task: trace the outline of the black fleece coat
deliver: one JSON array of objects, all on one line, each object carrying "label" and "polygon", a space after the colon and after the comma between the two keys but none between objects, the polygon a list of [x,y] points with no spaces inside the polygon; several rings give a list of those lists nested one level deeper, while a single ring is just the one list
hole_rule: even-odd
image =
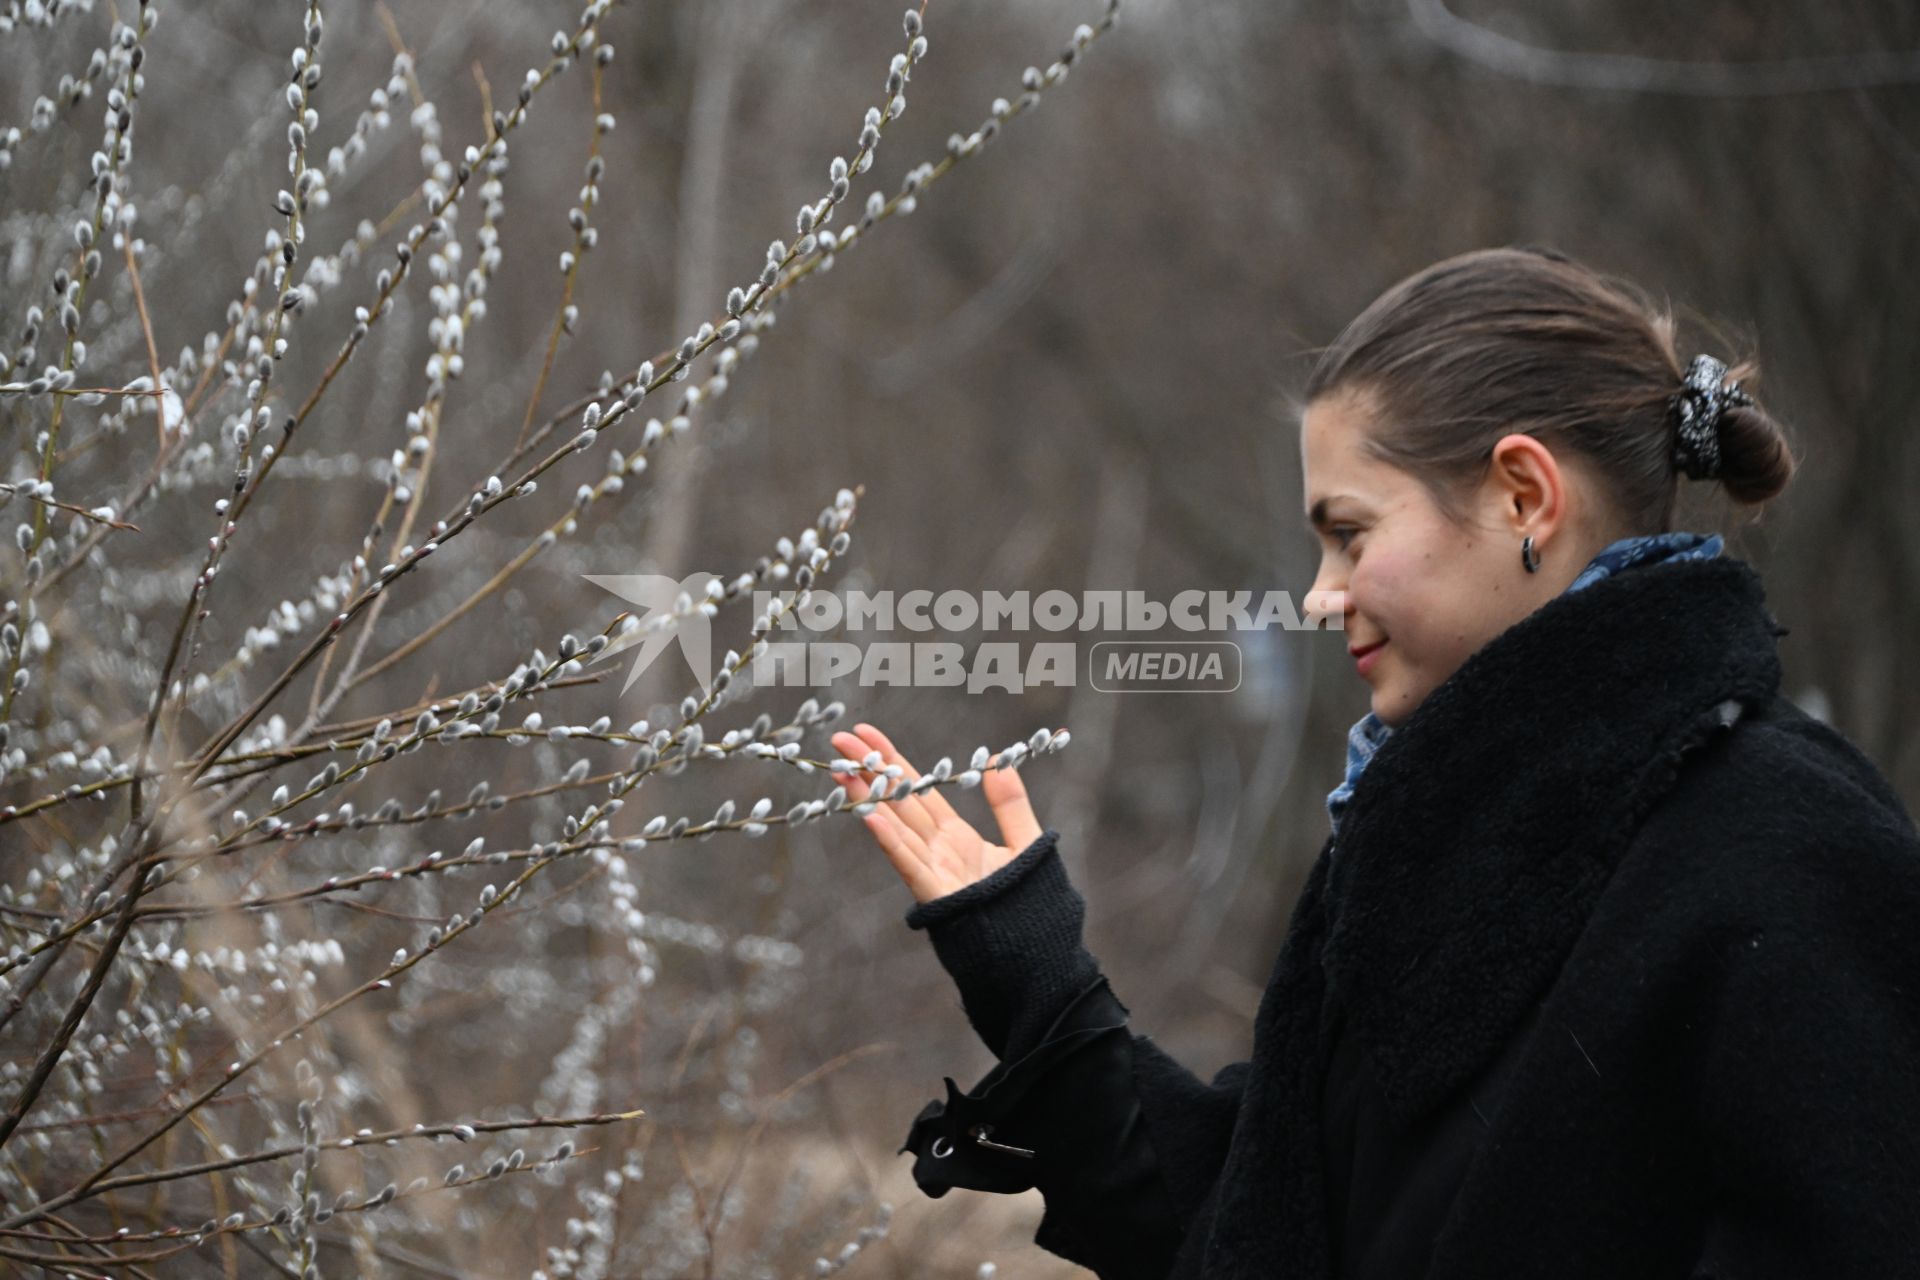
[{"label": "black fleece coat", "polygon": [[1483,646],[1426,698],[1377,752],[1304,885],[1256,1016],[1251,1057],[1202,1080],[1133,1028],[1080,937],[1085,903],[1068,879],[1051,830],[989,877],[908,911],[956,982],[966,1016],[1001,1063],[964,1095],[953,1082],[915,1118],[906,1143],[921,1190],[1043,1191],[1037,1244],[1110,1280],[1524,1277],[1719,1280],[1920,1276],[1920,837],[1897,796],[1855,744],[1779,696],[1778,628],[1750,565],[1725,558],[1640,565],[1548,602]]}]

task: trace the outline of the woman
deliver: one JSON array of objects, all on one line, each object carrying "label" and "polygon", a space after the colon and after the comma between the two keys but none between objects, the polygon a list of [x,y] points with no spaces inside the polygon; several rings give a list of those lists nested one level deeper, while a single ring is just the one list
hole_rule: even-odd
[{"label": "woman", "polygon": [[[1307,386],[1301,423],[1306,509],[1323,551],[1310,610],[1338,611],[1372,706],[1349,736],[1347,777],[1327,800],[1334,829],[1307,879],[1257,1014],[1251,1058],[1201,1080],[1136,1031],[1080,940],[1084,905],[1012,768],[983,779],[1004,844],[982,838],[934,790],[877,806],[865,821],[917,900],[906,923],[925,930],[998,1066],[973,1089],[927,1105],[907,1137],[921,1189],[1042,1190],[1047,1205],[1035,1242],[1112,1280],[1167,1277],[1890,1277],[1920,1273],[1920,838],[1896,794],[1852,742],[1781,697],[1776,625],[1756,573],[1712,536],[1669,531],[1680,476],[1717,481],[1734,501],[1757,505],[1782,490],[1795,463],[1782,431],[1715,359],[1678,360],[1671,318],[1636,289],[1551,251],[1500,249],[1464,254],[1421,271],[1379,297],[1322,356]],[[835,747],[912,768],[879,730],[862,724]]]}]

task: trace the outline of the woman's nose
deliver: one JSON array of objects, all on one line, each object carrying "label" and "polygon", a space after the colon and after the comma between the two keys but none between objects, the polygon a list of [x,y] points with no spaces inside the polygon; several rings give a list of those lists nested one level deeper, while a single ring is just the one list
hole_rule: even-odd
[{"label": "woman's nose", "polygon": [[1341,578],[1323,566],[1303,601],[1304,621],[1314,629],[1339,627],[1344,629],[1346,618],[1353,610],[1349,595]]},{"label": "woman's nose", "polygon": [[1313,628],[1344,628],[1346,618],[1354,611],[1348,592],[1343,588],[1335,587],[1331,588],[1323,587],[1316,583],[1304,599],[1304,620]]}]

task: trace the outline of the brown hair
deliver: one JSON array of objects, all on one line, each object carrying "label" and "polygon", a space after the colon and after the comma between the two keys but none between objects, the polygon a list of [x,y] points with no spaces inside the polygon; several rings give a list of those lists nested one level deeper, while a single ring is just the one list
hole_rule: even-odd
[{"label": "brown hair", "polygon": [[[1366,450],[1422,480],[1449,518],[1462,519],[1458,497],[1483,476],[1495,442],[1517,431],[1580,455],[1603,486],[1619,524],[1629,534],[1669,531],[1679,487],[1670,401],[1682,384],[1684,362],[1676,352],[1674,315],[1629,281],[1602,274],[1553,249],[1506,247],[1472,251],[1436,263],[1390,287],[1321,352],[1299,405],[1339,392],[1363,394],[1374,410]],[[1798,463],[1785,430],[1757,403],[1727,406],[1719,424],[1721,470],[1717,480],[1734,502],[1757,507],[1784,490]],[[1757,365],[1751,358],[1731,361],[1728,375],[1752,394]]]}]

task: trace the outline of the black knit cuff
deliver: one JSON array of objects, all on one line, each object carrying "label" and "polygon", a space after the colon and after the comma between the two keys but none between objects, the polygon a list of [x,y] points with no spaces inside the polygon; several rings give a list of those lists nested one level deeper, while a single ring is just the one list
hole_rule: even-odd
[{"label": "black knit cuff", "polygon": [[986,876],[944,896],[914,904],[904,918],[911,929],[924,929],[946,922],[974,907],[987,903],[1020,883],[1055,849],[1058,832],[1048,828],[1028,846],[1007,863]]},{"label": "black knit cuff", "polygon": [[957,891],[914,906],[905,914],[908,927],[926,930],[940,962],[956,983],[968,1018],[989,1049],[1001,1059],[1030,1051],[1068,1002],[1099,975],[1099,965],[1081,943],[1086,902],[1070,882],[1056,848],[1057,831],[1048,829],[1009,863]]}]

